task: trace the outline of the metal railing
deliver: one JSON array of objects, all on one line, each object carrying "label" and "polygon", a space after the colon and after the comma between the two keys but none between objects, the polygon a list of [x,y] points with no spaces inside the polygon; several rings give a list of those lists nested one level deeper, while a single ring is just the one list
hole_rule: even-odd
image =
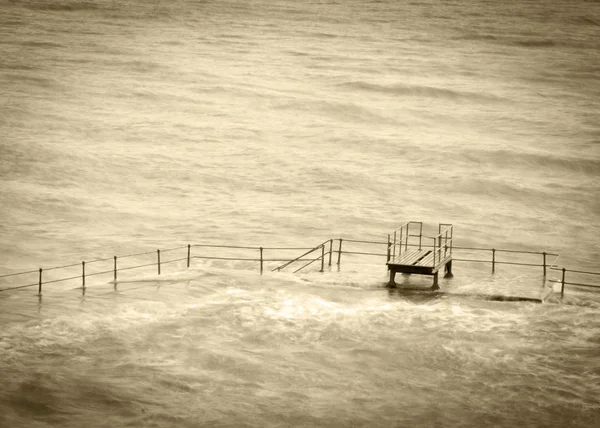
[{"label": "metal railing", "polygon": [[[566,268],[559,268],[553,265],[550,269],[553,271],[557,271],[561,272],[561,280],[552,279],[548,280],[552,283],[557,283],[562,285],[560,291],[561,297],[564,297],[565,287],[567,285],[571,285],[576,287],[580,287],[596,289],[600,289],[600,272],[594,272],[577,270],[571,269],[567,270]],[[578,277],[592,277],[597,278],[598,282],[597,284],[593,284],[577,282],[566,282],[567,272],[574,274]]]},{"label": "metal railing", "polygon": [[[185,261],[185,266],[189,268],[193,259],[233,261],[258,263],[260,274],[264,273],[266,263],[284,263],[275,267],[270,271],[280,271],[301,262],[306,262],[292,272],[297,273],[320,260],[320,272],[325,271],[325,262],[331,268],[333,255],[337,253],[337,267],[341,265],[342,254],[351,255],[380,257],[388,260],[394,255],[393,248],[400,250],[400,242],[405,252],[408,247],[424,248],[432,248],[437,261],[449,256],[449,251],[483,254],[490,254],[487,258],[452,258],[457,262],[483,263],[490,264],[492,274],[496,271],[497,265],[513,265],[542,268],[545,278],[548,270],[561,272],[561,279],[549,279],[549,282],[561,284],[561,296],[564,296],[565,286],[584,287],[590,289],[600,289],[600,272],[594,272],[562,268],[558,267],[558,254],[549,252],[473,247],[453,246],[452,228],[441,223],[438,235],[432,239],[431,246],[422,241],[422,225],[417,222],[410,222],[419,226],[419,235],[411,235],[408,222],[396,231],[403,229],[401,237],[399,232],[394,243],[392,234],[388,235],[388,242],[371,240],[346,239],[340,238],[327,240],[314,247],[274,247],[203,244],[191,244],[170,248],[96,259],[65,265],[0,275],[0,281],[22,282],[4,288],[0,288],[0,292],[34,287],[38,286],[38,294],[42,294],[43,286],[55,283],[71,281],[78,281],[84,294],[90,278],[103,275],[111,275],[115,290],[119,280],[119,272],[150,267],[154,267],[158,275],[162,274],[164,265]],[[499,255],[504,253],[518,255],[541,256],[541,263],[531,263],[520,261],[499,260]],[[293,258],[280,256],[268,258],[264,256],[267,251],[273,251],[279,253],[291,251],[306,251],[299,256]],[[575,281],[566,282],[567,274],[598,278],[598,284]],[[254,256],[218,255],[213,254],[215,249],[239,250],[245,253],[252,252]],[[351,247],[355,245],[385,247],[387,251],[356,250]],[[197,253],[192,256],[192,248],[210,250],[209,254]],[[171,258],[165,259],[164,254],[180,252]],[[410,237],[420,239],[412,243],[407,241]],[[334,241],[339,241],[335,250]],[[125,264],[132,259],[134,264]],[[343,243],[350,247],[343,249]],[[142,263],[141,258],[147,259]],[[93,266],[98,266],[94,271]]]},{"label": "metal railing", "polygon": [[432,238],[433,240],[433,266],[436,267],[438,263],[443,263],[446,259],[452,255],[453,243],[453,226],[446,224],[439,224],[438,229],[439,234]]},{"label": "metal railing", "polygon": [[[470,252],[489,253],[491,257],[482,259],[462,258],[457,258],[453,257],[453,261],[481,263],[490,263],[492,273],[494,273],[497,265],[503,264],[508,265],[533,266],[542,267],[545,276],[549,268],[555,266],[559,255],[555,253],[520,250],[514,250],[478,247],[465,247],[453,245],[453,239],[450,234],[447,240],[449,250],[451,245],[454,255],[454,250],[460,250]],[[497,253],[507,253],[537,255],[542,256],[542,263],[528,263],[509,261],[502,261],[498,260]],[[389,246],[390,242],[366,240],[361,240],[345,239],[344,242],[348,242],[384,246]],[[435,249],[443,254],[445,244],[435,245],[431,244],[408,244],[408,247],[429,248]],[[387,260],[390,260],[387,254],[382,253],[349,251],[344,251],[345,254],[358,254],[382,257],[388,257]],[[548,259],[553,256],[557,258],[549,264]]]},{"label": "metal railing", "polygon": [[[161,250],[142,252],[106,258],[95,259],[72,264],[48,268],[40,268],[37,270],[0,275],[0,279],[23,276],[28,274],[37,273],[37,281],[8,287],[0,288],[0,292],[38,286],[38,294],[42,294],[42,289],[44,285],[80,279],[82,288],[85,292],[86,282],[90,277],[101,275],[112,274],[115,285],[118,279],[118,272],[136,269],[151,266],[156,266],[158,275],[161,275],[161,266],[167,264],[187,260],[188,268],[190,264],[190,251],[191,245],[178,247],[162,250],[162,254],[169,252],[182,249],[187,248],[188,252],[187,257],[183,257],[161,261]],[[119,267],[119,261],[130,258],[150,255],[156,253],[156,262],[146,263],[123,267]],[[104,263],[108,261],[112,261],[112,265],[111,269],[104,269],[92,271],[89,266]],[[68,270],[69,274],[56,277],[52,272]],[[74,274],[76,268],[80,267],[80,273]],[[45,277],[50,275],[50,279]]]},{"label": "metal railing", "polygon": [[[393,259],[397,256],[401,256],[403,252],[407,251],[408,247],[417,245],[409,243],[410,238],[418,238],[418,248],[421,250],[423,234],[423,223],[411,221],[406,223],[405,223],[388,235],[388,261]],[[411,225],[413,230],[418,227],[418,234],[411,234]]]},{"label": "metal railing", "polygon": [[[433,256],[433,265],[435,266],[450,257],[452,253],[453,243],[453,225],[442,223],[438,225],[438,234],[432,237],[423,236],[423,222],[410,221],[404,224],[388,235],[387,263],[400,256],[409,249],[407,247],[417,247],[420,251],[424,246],[427,248],[432,248]],[[424,239],[432,243],[430,245],[422,244]],[[419,233],[413,233],[416,228]],[[413,232],[411,234],[411,225]]]},{"label": "metal railing", "polygon": [[[561,284],[561,297],[564,296],[565,285],[600,290],[600,272],[585,271],[558,267],[559,254],[551,252],[477,247],[457,246],[452,245],[451,231],[447,241],[453,250],[459,250],[453,254],[452,262],[484,263],[491,265],[491,273],[495,273],[498,265],[509,265],[541,268],[544,279],[548,276],[548,270],[562,272],[561,279],[548,279],[548,282]],[[360,255],[380,257],[386,257],[388,263],[393,253],[389,252],[393,245],[393,235],[388,235],[388,242],[369,240],[346,239],[342,240],[347,243],[385,247],[388,249],[387,253],[372,251],[356,251],[347,249],[342,252],[349,255]],[[499,260],[501,254],[512,254],[518,256],[532,256],[541,258],[539,263],[507,260]],[[579,282],[566,282],[567,274],[597,278],[597,283]],[[432,248],[436,251],[443,251],[444,244],[435,246],[418,243],[410,244],[403,240],[405,248],[411,247],[422,248]],[[481,258],[459,258],[453,257],[461,252],[482,254],[489,254],[489,257]],[[448,225],[440,224],[440,233],[446,235],[442,228]],[[340,240],[340,253],[338,253],[338,266],[341,256],[341,237]]]},{"label": "metal railing", "polygon": [[[264,272],[266,263],[287,262],[285,266],[280,266],[279,270],[291,263],[308,260],[308,263],[296,270],[296,272],[321,259],[321,271],[324,271],[325,245],[329,241],[329,266],[331,266],[331,260],[333,239],[313,248],[301,247],[271,247],[204,244],[189,244],[185,246],[141,252],[124,255],[96,259],[65,265],[0,275],[0,281],[22,282],[15,285],[0,288],[0,292],[34,287],[38,287],[38,294],[42,294],[44,286],[51,284],[72,281],[78,281],[84,294],[89,284],[89,278],[104,275],[111,275],[115,290],[119,281],[119,272],[150,267],[154,267],[158,275],[162,274],[165,265],[185,261],[185,266],[189,268],[193,259],[233,261],[258,263],[260,274]],[[290,251],[306,250],[310,250],[301,256],[292,259],[282,256],[269,258],[265,257],[265,251],[275,251],[279,254]],[[249,256],[215,255],[213,249],[253,251],[256,256]],[[192,248],[205,249],[210,249],[212,253],[208,254],[199,253],[192,256]],[[165,260],[165,254],[185,250],[185,253]],[[314,259],[307,259],[306,256],[319,249],[322,253]],[[103,268],[92,270],[91,266],[102,264]],[[132,258],[134,263],[127,265],[122,262]],[[35,281],[31,278],[35,274]],[[28,279],[19,281],[23,277]],[[110,262],[110,268],[106,265]],[[142,263],[141,259],[146,259]]]},{"label": "metal railing", "polygon": [[[320,272],[324,272],[326,254],[330,255],[329,256],[328,266],[331,266],[332,261],[333,243],[333,239],[330,239],[304,253],[301,255],[273,269],[272,268],[272,272],[276,271],[280,271],[285,268],[299,261],[306,261],[305,257],[316,252],[320,253],[316,258],[308,259],[310,260],[292,273],[296,273],[312,264],[313,263],[319,260],[321,261],[321,267]],[[329,244],[329,249],[326,253],[326,244]],[[340,242],[340,249],[341,247],[341,240]]]}]

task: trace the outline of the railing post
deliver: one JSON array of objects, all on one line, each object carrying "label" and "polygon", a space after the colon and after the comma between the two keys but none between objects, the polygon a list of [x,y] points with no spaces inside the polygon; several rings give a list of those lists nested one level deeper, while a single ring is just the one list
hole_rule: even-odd
[{"label": "railing post", "polygon": [[389,263],[391,258],[391,239],[390,234],[388,234],[387,247],[387,263]]},{"label": "railing post", "polygon": [[189,244],[188,243],[187,260],[187,266],[189,269],[190,265],[190,261],[191,249],[191,245]]},{"label": "railing post", "polygon": [[321,266],[321,271],[319,272],[324,272],[325,256],[325,246],[323,243],[321,246]]},{"label": "railing post", "polygon": [[341,238],[339,238],[339,245],[338,254],[337,265],[340,266],[342,250],[342,243],[343,239]]},{"label": "railing post", "polygon": [[446,253],[448,250],[448,229],[446,229],[446,234],[444,236],[444,255],[446,255]]},{"label": "railing post", "polygon": [[561,290],[561,298],[564,297],[565,279],[566,268],[562,268],[562,276],[561,285],[562,283]]},{"label": "railing post", "polygon": [[157,249],[157,259],[158,275],[162,274],[161,273],[161,268],[160,253],[160,249]]},{"label": "railing post", "polygon": [[85,291],[86,284],[85,279],[85,261],[82,261],[82,287]]},{"label": "railing post", "polygon": [[[446,237],[444,237],[443,242],[444,242],[444,246],[443,256],[444,260],[447,256],[447,245]],[[440,237],[440,245],[441,243],[441,235]],[[440,249],[440,254],[441,256],[442,252]]]},{"label": "railing post", "polygon": [[437,254],[436,245],[436,238],[433,238],[433,265],[435,268],[436,264],[436,252]]},{"label": "railing post", "polygon": [[330,239],[329,254],[328,263],[328,267],[331,267],[332,263],[332,253],[333,239]]},{"label": "railing post", "polygon": [[[397,235],[397,231],[394,231],[394,237],[393,254],[394,259],[396,256],[396,251]],[[398,257],[399,256],[401,255],[401,244],[400,246]],[[400,239],[402,239],[402,228],[400,231]]]},{"label": "railing post", "polygon": [[114,259],[113,275],[115,286],[116,288],[117,278],[117,257],[115,254]]},{"label": "railing post", "polygon": [[494,249],[492,249],[492,273],[496,272],[495,271],[495,254],[496,250]]},{"label": "railing post", "polygon": [[41,268],[39,268],[39,281],[38,294],[41,295],[42,293],[42,273],[43,269]]},{"label": "railing post", "polygon": [[546,252],[541,253],[543,254],[543,275],[545,278],[546,274]]},{"label": "railing post", "polygon": [[263,247],[260,247],[260,273],[262,276],[263,272]]}]

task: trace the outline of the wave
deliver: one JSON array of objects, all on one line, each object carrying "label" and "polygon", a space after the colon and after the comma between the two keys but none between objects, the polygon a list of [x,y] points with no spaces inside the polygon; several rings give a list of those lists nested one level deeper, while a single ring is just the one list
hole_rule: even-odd
[{"label": "wave", "polygon": [[[461,178],[452,180],[457,194],[480,196],[481,197],[500,198],[511,203],[516,204],[523,202],[541,204],[546,200],[547,192],[540,188],[536,188],[519,184],[515,182],[510,182],[493,178],[471,177]],[[522,216],[526,215],[522,212]]]},{"label": "wave", "polygon": [[15,18],[9,18],[5,19],[3,18],[0,24],[3,26],[20,26],[25,24],[27,20],[23,20]]},{"label": "wave", "polygon": [[97,2],[76,0],[54,0],[50,2],[46,1],[32,1],[26,2],[25,7],[33,10],[54,11],[79,11],[94,10],[107,9],[101,2]]},{"label": "wave", "polygon": [[24,0],[20,6],[27,9],[37,12],[47,12],[59,14],[84,13],[91,13],[100,14],[115,20],[136,19],[167,19],[172,17],[172,11],[178,8],[177,2],[143,2],[139,1],[125,2],[97,0]]},{"label": "wave", "polygon": [[34,66],[21,63],[17,62],[8,62],[4,63],[0,63],[0,70],[7,70],[26,71],[37,70],[38,68]]},{"label": "wave", "polygon": [[352,122],[381,123],[397,124],[397,120],[391,117],[387,117],[375,110],[367,108],[358,104],[350,102],[340,102],[320,100],[299,100],[279,105],[277,108],[283,110],[298,110],[310,113],[317,113],[321,116],[333,116],[339,119]]},{"label": "wave", "polygon": [[550,170],[554,172],[565,170],[572,173],[581,173],[592,176],[600,177],[600,159],[558,156],[558,154],[536,153],[517,153],[507,150],[497,150],[493,151],[481,151],[478,156],[476,151],[467,156],[478,158],[477,162],[482,162],[485,157],[486,162],[491,162],[501,166],[510,162],[511,167],[518,166],[526,168],[537,168]]},{"label": "wave", "polygon": [[399,83],[390,85],[386,85],[360,81],[354,81],[337,85],[341,88],[380,93],[397,96],[414,96],[434,98],[440,98],[456,100],[473,100],[496,101],[503,100],[499,97],[488,93],[482,93],[444,88],[422,85],[411,85]]},{"label": "wave", "polygon": [[589,17],[581,16],[582,17],[578,17],[571,19],[574,24],[591,26],[600,27],[600,21],[594,19]]},{"label": "wave", "polygon": [[25,47],[40,48],[63,48],[67,47],[66,45],[52,42],[42,41],[24,41],[19,43],[21,45]]},{"label": "wave", "polygon": [[455,40],[488,41],[498,42],[496,43],[500,44],[513,46],[534,47],[548,47],[555,46],[559,43],[554,40],[543,38],[535,39],[537,38],[525,39],[515,38],[513,37],[499,36],[487,33],[468,32],[468,33],[458,36],[452,38]]},{"label": "wave", "polygon": [[558,45],[555,41],[547,39],[530,39],[528,40],[515,40],[509,43],[515,46],[532,47],[552,47]]},{"label": "wave", "polygon": [[498,37],[491,34],[473,33],[470,33],[459,36],[453,37],[453,40],[476,40],[474,41],[481,40],[486,41],[493,40],[491,41],[498,40]]},{"label": "wave", "polygon": [[319,39],[332,39],[340,37],[340,35],[332,34],[333,33],[319,32],[309,32],[311,33],[306,33],[307,36],[313,37]]},{"label": "wave", "polygon": [[[17,74],[13,73],[5,73],[3,77],[7,81],[11,84],[23,83],[27,85],[31,85],[39,87],[48,88],[61,88],[62,86],[59,81],[51,77],[35,76],[22,73]],[[18,65],[16,65],[9,68],[11,70],[17,71],[22,70],[31,70],[34,68],[29,68],[26,66],[22,67]],[[5,67],[0,67],[1,69]]]},{"label": "wave", "polygon": [[585,39],[574,37],[563,37],[555,39],[548,38],[543,35],[535,36],[503,35],[499,34],[481,33],[468,31],[461,35],[450,38],[456,41],[465,41],[489,43],[500,48],[505,47],[516,47],[533,49],[556,48],[564,47],[582,49],[595,49],[597,44],[592,41],[595,39]]}]

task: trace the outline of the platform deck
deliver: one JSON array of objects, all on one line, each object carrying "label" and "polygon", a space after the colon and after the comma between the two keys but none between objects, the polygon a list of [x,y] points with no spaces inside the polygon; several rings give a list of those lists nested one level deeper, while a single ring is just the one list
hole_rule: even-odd
[{"label": "platform deck", "polygon": [[410,249],[405,251],[401,254],[391,258],[389,262],[387,263],[390,270],[403,273],[415,273],[429,275],[433,275],[447,263],[451,260],[451,256],[449,253],[447,257],[442,259],[436,258],[434,266],[434,252],[430,249]]},{"label": "platform deck", "polygon": [[390,274],[389,287],[395,287],[395,277],[397,273],[428,275],[433,276],[433,289],[438,289],[438,278],[440,269],[444,269],[446,277],[452,277],[452,250],[453,228],[451,224],[442,223],[438,224],[438,233],[434,236],[427,236],[423,234],[423,223],[411,221],[406,223],[388,235],[388,241],[387,266]]}]

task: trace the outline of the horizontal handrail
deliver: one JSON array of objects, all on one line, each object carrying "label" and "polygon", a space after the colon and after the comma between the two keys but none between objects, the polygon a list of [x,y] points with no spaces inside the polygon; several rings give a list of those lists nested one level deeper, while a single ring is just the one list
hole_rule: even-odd
[{"label": "horizontal handrail", "polygon": [[[154,251],[145,251],[147,252],[143,252],[130,254],[119,256],[117,257],[120,259],[131,257],[137,257],[137,256],[153,254],[156,252]],[[107,259],[110,260],[110,258]]]},{"label": "horizontal handrail", "polygon": [[[491,251],[511,253],[524,254],[528,254],[541,255],[546,254],[546,256],[554,256],[558,257],[559,254],[548,252],[537,251],[515,250],[497,249],[493,248],[475,247],[465,247],[453,245],[453,250],[485,251]],[[390,244],[384,241],[369,241],[349,239],[344,239],[344,242],[362,243],[369,244],[387,246]],[[471,261],[492,262],[489,260],[474,260],[476,259],[469,260],[465,259],[461,259],[461,261]],[[408,247],[418,247],[418,244],[410,244],[409,242]],[[429,245],[423,244],[422,247],[433,248],[433,245]],[[382,253],[376,254],[384,256],[386,255]],[[348,253],[346,250],[344,253]],[[542,266],[541,264],[538,266]]]},{"label": "horizontal handrail", "polygon": [[[159,276],[161,265],[187,261],[188,268],[192,259],[237,261],[242,262],[260,262],[260,272],[263,273],[263,262],[286,262],[272,271],[280,270],[296,262],[307,262],[302,266],[293,272],[297,272],[321,259],[321,271],[325,262],[325,255],[329,253],[329,266],[331,266],[332,253],[337,253],[339,267],[342,254],[366,256],[389,257],[389,254],[367,251],[342,250],[342,242],[386,246],[390,249],[391,242],[372,240],[348,239],[338,238],[340,249],[333,249],[333,239],[327,240],[315,247],[285,247],[279,246],[267,247],[239,245],[203,244],[192,244],[159,250],[147,251],[69,264],[42,269],[11,273],[0,275],[0,279],[28,275],[39,274],[39,281],[22,284],[4,288],[0,288],[0,292],[38,286],[41,294],[42,284],[50,284],[81,279],[83,290],[86,286],[85,278],[103,275],[113,274],[116,289],[118,272],[154,266],[158,268]],[[553,271],[563,271],[563,280],[549,280],[550,282],[562,284],[561,294],[564,293],[564,286],[569,285],[596,288],[600,288],[600,285],[582,282],[566,281],[564,277],[565,273],[600,276],[600,272],[593,272],[573,269],[559,268],[557,263],[559,255],[555,253],[537,251],[453,246],[452,226],[448,226],[433,238],[434,242],[430,246],[424,242],[420,244],[407,243],[409,237],[425,237],[421,234],[403,234],[401,242],[396,242],[396,246],[404,246],[433,248],[439,261],[452,250],[458,250],[470,252],[491,252],[491,259],[453,258],[456,262],[492,263],[492,273],[496,265],[511,265],[535,267],[543,267],[545,277],[547,268]],[[190,254],[191,247],[206,248],[238,249],[261,252],[255,257],[242,257]],[[543,263],[536,263],[496,260],[497,253],[543,255]],[[117,266],[117,261],[124,258],[155,255],[157,260],[133,266]],[[264,250],[279,251],[305,251],[302,255],[291,259],[283,257],[264,257]],[[91,263],[106,262],[114,259],[114,268],[95,272],[86,272],[85,267]],[[160,254],[188,248],[187,257],[178,257],[168,260],[160,260]],[[43,274],[62,269],[72,269],[65,272],[65,278],[57,278],[56,274],[44,280]],[[72,270],[81,266],[82,273],[76,276]],[[306,257],[319,250],[322,252],[316,257]],[[407,222],[401,227],[407,227],[411,224],[422,224],[418,222]],[[557,258],[553,262],[547,259],[548,256]],[[329,242],[329,249],[325,249]]]},{"label": "horizontal handrail", "polygon": [[9,288],[1,289],[0,291],[3,291],[16,290],[31,287],[36,286],[39,284],[37,283],[32,283],[30,284],[22,285]]},{"label": "horizontal handrail", "polygon": [[303,250],[308,250],[312,248],[306,247],[262,247],[264,251],[265,250],[296,250],[294,251]]},{"label": "horizontal handrail", "polygon": [[74,263],[76,264],[72,264],[60,266],[48,268],[45,269],[45,271],[49,271],[61,269],[73,267],[81,265],[78,263]]},{"label": "horizontal handrail", "polygon": [[460,247],[454,247],[455,249],[468,250],[492,251],[493,250],[497,252],[515,253],[526,254],[532,254],[541,255],[545,254],[549,256],[559,256],[559,254],[552,253],[546,252],[528,251],[524,250],[509,250],[505,249],[485,248],[480,248]]},{"label": "horizontal handrail", "polygon": [[[589,287],[596,288],[600,288],[600,284],[587,284],[581,283],[569,282],[565,281],[564,284],[567,285],[572,285]],[[549,280],[549,282],[563,284],[563,282],[559,280]]]},{"label": "horizontal handrail", "polygon": [[397,232],[409,225],[410,224],[415,222],[408,221],[410,222],[407,222],[403,224],[399,227],[391,232],[392,233]]},{"label": "horizontal handrail", "polygon": [[[105,258],[96,259],[88,261],[86,261],[86,264],[88,264],[113,260],[114,256],[113,257],[109,257]],[[129,257],[131,256],[118,256],[121,258]]]},{"label": "horizontal handrail", "polygon": [[[596,272],[582,271],[578,270],[568,269],[569,272],[583,274],[591,275],[595,275],[600,276],[600,272]],[[559,271],[562,270],[561,268],[553,267],[551,267],[551,270],[555,270]]]},{"label": "horizontal handrail", "polygon": [[192,247],[216,248],[240,249],[244,249],[259,250],[262,248],[264,250],[307,250],[314,249],[311,247],[274,247],[240,246],[229,245],[207,244],[193,244]]},{"label": "horizontal handrail", "polygon": [[192,247],[199,247],[218,248],[239,249],[246,249],[259,250],[260,248],[261,247],[251,246],[243,246],[227,245],[207,244],[192,244]]},{"label": "horizontal handrail", "polygon": [[32,270],[30,271],[19,272],[13,273],[0,275],[0,278],[5,278],[14,276],[18,276],[28,274],[38,273],[38,270]]},{"label": "horizontal handrail", "polygon": [[453,227],[451,224],[450,226],[445,229],[442,230],[440,229],[439,233],[433,237],[434,239],[442,236],[449,232],[452,233]]},{"label": "horizontal handrail", "polygon": [[[128,267],[120,268],[118,269],[119,273],[121,271],[131,270],[146,267],[155,266],[158,264],[154,263],[147,263],[149,264],[137,265]],[[113,271],[108,271],[105,273],[111,272]]]},{"label": "horizontal handrail", "polygon": [[386,245],[390,244],[388,242],[380,241],[372,241],[360,240],[348,239],[344,239],[344,242],[359,243],[365,243],[379,245]]},{"label": "horizontal handrail", "polygon": [[[490,251],[494,250],[497,252],[518,253],[525,254],[532,254],[543,255],[544,253],[548,256],[559,256],[559,254],[550,252],[535,251],[519,250],[499,249],[483,247],[469,247],[459,246],[453,245],[453,249],[462,250],[485,251]],[[370,241],[366,240],[344,239],[345,242],[361,243],[379,245],[385,246],[389,245],[389,242],[383,241]],[[411,247],[418,247],[418,244],[413,244],[409,243],[408,246]],[[423,244],[422,247],[431,247],[431,245],[427,245]],[[424,238],[433,238],[423,235]],[[413,236],[420,236],[418,235],[410,235]]]},{"label": "horizontal handrail", "polygon": [[377,253],[364,252],[348,251],[343,251],[344,254],[362,255],[379,256],[386,256],[385,254]]},{"label": "horizontal handrail", "polygon": [[[268,262],[290,262],[290,257],[264,257],[263,251],[268,250],[284,252],[288,251],[309,250],[308,254],[324,247],[327,242],[333,243],[332,239],[316,247],[287,247],[279,246],[265,247],[242,245],[205,244],[191,244],[159,250],[144,251],[106,258],[101,258],[75,263],[35,270],[0,275],[0,279],[36,274],[40,275],[38,281],[1,288],[0,292],[38,286],[40,295],[42,290],[42,285],[71,281],[80,279],[84,290],[86,286],[86,278],[102,275],[113,274],[114,282],[116,287],[119,272],[150,267],[157,267],[159,276],[161,272],[161,265],[187,261],[188,268],[192,259],[221,260],[248,262],[260,262],[260,272],[263,273],[263,263]],[[191,247],[251,250],[261,251],[259,257],[224,256],[208,255],[191,255]],[[118,261],[126,258],[156,255],[156,261],[129,266],[118,265]],[[113,269],[107,269],[95,272],[85,270],[91,263],[114,261]],[[187,257],[182,257],[166,260],[160,258],[161,253],[187,249]],[[44,278],[44,274],[62,269],[69,269],[64,277],[56,277]],[[320,259],[324,259],[324,253],[316,258],[297,257],[291,261],[313,262]],[[72,270],[80,267],[81,273],[77,274]],[[329,251],[331,264],[331,247]]]},{"label": "horizontal handrail", "polygon": [[76,276],[75,276],[64,278],[54,280],[44,281],[44,284],[48,284],[60,282],[76,279],[80,278],[82,277],[78,275]]},{"label": "horizontal handrail", "polygon": [[220,260],[239,261],[259,261],[262,259],[256,258],[251,258],[231,257],[224,257],[204,256],[193,256],[192,259],[216,260]]},{"label": "horizontal handrail", "polygon": [[168,249],[161,250],[162,253],[167,252],[178,250],[180,250],[188,247],[186,246],[179,246],[181,247],[177,247]]},{"label": "horizontal handrail", "polygon": [[[107,270],[98,272],[90,273],[86,273],[86,277],[93,276],[101,275],[111,273],[113,273],[113,270]],[[120,270],[124,270],[127,268],[122,268],[124,269],[120,269]],[[74,278],[81,278],[78,276]],[[45,285],[48,282],[44,282]],[[152,265],[154,265],[153,263]]]},{"label": "horizontal handrail", "polygon": [[560,291],[561,297],[564,297],[565,287],[567,285],[572,285],[580,287],[596,288],[600,290],[600,284],[591,284],[576,282],[572,282],[566,281],[566,274],[569,273],[579,275],[587,275],[596,277],[600,276],[600,272],[594,272],[579,270],[569,270],[565,268],[559,268],[555,266],[551,266],[551,270],[556,271],[562,271],[561,280],[550,280],[550,282],[562,284]]}]

